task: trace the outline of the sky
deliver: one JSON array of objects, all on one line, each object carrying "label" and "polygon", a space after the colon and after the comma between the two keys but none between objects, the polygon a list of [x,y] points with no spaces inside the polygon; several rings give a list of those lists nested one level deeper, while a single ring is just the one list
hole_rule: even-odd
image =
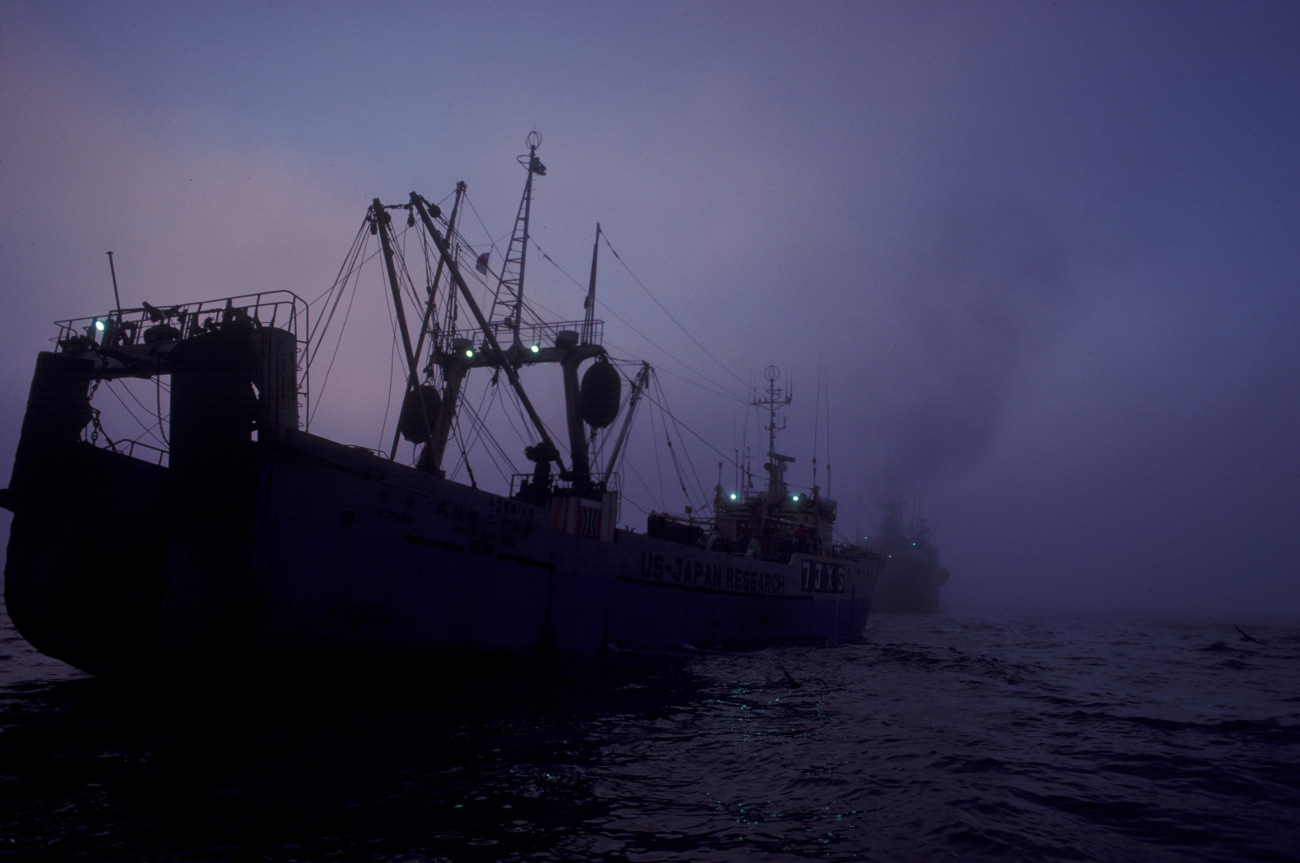
[{"label": "sky", "polygon": [[[654,364],[702,485],[712,490],[720,452],[767,450],[748,402],[770,363],[795,396],[777,449],[796,458],[789,480],[826,489],[826,464],[846,539],[874,533],[890,490],[926,515],[951,578],[943,596],[948,607],[1137,610],[1242,619],[1300,611],[1300,5],[1293,2],[585,3],[0,2],[0,306],[9,336],[0,344],[0,454],[14,452],[34,359],[56,333],[52,321],[104,313],[113,306],[106,253],[112,249],[123,305],[175,303],[280,288],[314,299],[331,285],[372,198],[399,203],[414,189],[436,202],[465,180],[475,216],[466,237],[500,252],[520,202],[525,135],[537,129],[548,174],[536,182],[532,235],[550,261],[530,251],[527,294],[566,319],[579,319],[597,221],[620,258],[602,252],[598,293],[610,352]],[[333,369],[311,431],[383,449],[393,343],[382,283],[375,278],[348,326],[357,343]],[[677,481],[651,450],[664,430],[637,426],[624,475],[626,523],[650,508],[682,511]],[[475,468],[490,485],[490,461]]]}]

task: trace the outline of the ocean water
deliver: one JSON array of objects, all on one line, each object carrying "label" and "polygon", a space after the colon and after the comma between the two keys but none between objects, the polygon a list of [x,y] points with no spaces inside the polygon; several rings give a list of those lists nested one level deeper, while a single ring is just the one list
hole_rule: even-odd
[{"label": "ocean water", "polygon": [[875,617],[860,643],[744,651],[617,654],[593,664],[496,669],[426,668],[358,679],[274,680],[245,685],[181,679],[141,689],[105,684],[37,654],[0,617],[0,856],[17,860],[210,861],[745,861],[1111,860],[1124,861],[1300,860],[1300,626],[1248,624],[1248,641],[1230,623],[1128,617],[950,613]]}]

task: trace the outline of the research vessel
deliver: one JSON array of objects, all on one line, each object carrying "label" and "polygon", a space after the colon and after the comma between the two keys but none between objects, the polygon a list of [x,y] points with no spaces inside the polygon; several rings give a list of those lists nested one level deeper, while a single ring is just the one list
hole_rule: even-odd
[{"label": "research vessel", "polygon": [[[595,317],[596,251],[582,320],[543,320],[523,298],[533,183],[545,174],[534,132],[526,143],[524,192],[509,245],[496,272],[488,255],[469,254],[456,225],[465,184],[458,183],[449,213],[414,192],[396,204],[372,200],[338,283],[315,313],[296,294],[272,290],[206,301],[150,304],[59,322],[53,344],[37,358],[10,483],[0,502],[14,513],[5,572],[6,607],[18,631],[39,651],[97,675],[129,674],[180,666],[234,667],[278,657],[319,664],[341,656],[467,654],[544,655],[857,638],[864,630],[882,557],[875,550],[834,540],[835,503],[817,490],[791,491],[771,431],[765,488],[715,489],[712,512],[649,513],[643,528],[621,527],[619,457],[651,367],[616,365],[603,343],[603,323]],[[385,451],[349,445],[310,431],[313,380],[329,323],[344,314],[340,284],[368,258],[382,265],[406,384],[392,447]],[[477,430],[478,412],[463,398],[470,375],[491,376],[526,421],[528,469],[492,490],[450,468]],[[96,404],[114,385],[133,378],[157,386],[157,440],[110,433]],[[521,369],[558,365],[565,435],[552,435],[522,383]],[[477,302],[466,276],[495,285],[491,305]],[[769,373],[770,417],[788,402]]]}]

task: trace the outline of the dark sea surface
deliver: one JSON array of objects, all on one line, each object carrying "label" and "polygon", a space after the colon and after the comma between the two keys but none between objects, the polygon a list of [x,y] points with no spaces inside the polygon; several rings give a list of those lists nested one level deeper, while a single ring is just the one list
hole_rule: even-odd
[{"label": "dark sea surface", "polygon": [[1246,641],[1231,623],[1105,616],[939,614],[874,617],[861,643],[737,652],[620,653],[594,664],[514,667],[481,674],[450,667],[374,675],[368,679],[275,680],[239,685],[180,679],[142,689],[105,684],[37,654],[0,618],[0,856],[17,860],[206,861],[392,861],[1073,860],[1300,860],[1300,626],[1245,624]]}]

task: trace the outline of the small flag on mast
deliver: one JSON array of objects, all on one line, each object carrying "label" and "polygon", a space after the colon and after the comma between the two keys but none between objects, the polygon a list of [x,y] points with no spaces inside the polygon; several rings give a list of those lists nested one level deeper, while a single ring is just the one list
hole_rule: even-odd
[{"label": "small flag on mast", "polygon": [[478,258],[474,269],[483,274],[488,274],[488,264],[490,253],[488,252],[483,252]]}]

